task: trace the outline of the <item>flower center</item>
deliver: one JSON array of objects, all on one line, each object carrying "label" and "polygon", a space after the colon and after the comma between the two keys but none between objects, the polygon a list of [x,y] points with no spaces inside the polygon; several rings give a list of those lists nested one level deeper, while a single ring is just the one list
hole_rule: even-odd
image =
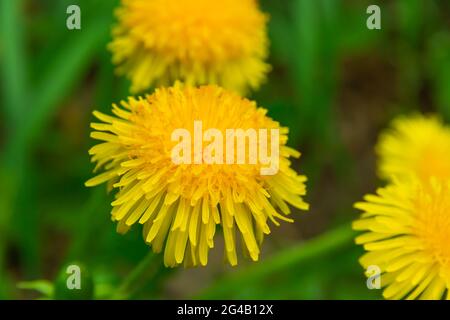
[{"label": "flower center", "polygon": [[246,0],[233,0],[219,1],[203,0],[181,1],[159,0],[161,1],[139,1],[133,4],[134,8],[126,18],[135,35],[149,48],[178,61],[199,61],[203,63],[211,63],[219,61],[226,61],[248,55],[256,50],[263,34],[266,18],[264,14],[259,11],[255,2]]},{"label": "flower center", "polygon": [[418,195],[415,202],[416,214],[417,221],[416,230],[418,236],[423,242],[426,250],[430,252],[434,259],[450,274],[450,188],[449,184],[432,181],[429,185],[425,186],[422,190],[418,191]]},{"label": "flower center", "polygon": [[429,177],[450,178],[450,162],[446,159],[450,159],[450,149],[443,149],[444,144],[436,145],[435,143],[431,143],[422,150],[419,154],[422,155],[417,164],[417,171],[420,178],[425,179]]}]

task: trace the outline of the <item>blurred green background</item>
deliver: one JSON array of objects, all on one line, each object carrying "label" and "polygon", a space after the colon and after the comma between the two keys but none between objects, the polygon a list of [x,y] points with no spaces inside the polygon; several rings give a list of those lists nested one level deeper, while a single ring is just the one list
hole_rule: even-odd
[{"label": "blurred green background", "polygon": [[[290,128],[290,145],[302,151],[302,157],[294,166],[309,177],[307,201],[311,204],[311,211],[297,215],[295,223],[274,227],[272,233],[265,241],[260,262],[252,263],[241,258],[236,268],[223,265],[221,235],[216,236],[216,247],[210,253],[210,262],[206,268],[188,269],[165,269],[158,255],[140,267],[144,271],[138,281],[133,271],[149,250],[136,227],[124,236],[117,235],[110,219],[110,197],[103,186],[91,190],[83,186],[93,170],[86,150],[95,143],[89,138],[91,115],[93,108],[109,113],[111,103],[127,97],[129,85],[126,79],[115,77],[110,54],[106,49],[113,20],[113,10],[118,4],[118,0],[0,0],[0,7],[0,118],[0,299],[35,299],[51,291],[51,284],[71,261],[81,263],[93,279],[96,298],[176,299],[180,298],[263,299],[376,299],[381,297],[380,290],[368,290],[362,268],[357,261],[363,250],[354,245],[350,222],[358,214],[351,205],[380,184],[375,173],[374,145],[380,132],[395,115],[417,111],[438,113],[450,121],[450,2],[446,0],[395,0],[390,1],[352,0],[260,0],[261,6],[271,17],[269,28],[272,71],[267,82],[252,98],[268,109],[271,116]],[[71,3],[81,6],[81,30],[67,30],[66,25],[66,9]],[[366,9],[371,3],[381,6],[382,30],[368,30]],[[46,278],[49,282],[22,283]]]}]

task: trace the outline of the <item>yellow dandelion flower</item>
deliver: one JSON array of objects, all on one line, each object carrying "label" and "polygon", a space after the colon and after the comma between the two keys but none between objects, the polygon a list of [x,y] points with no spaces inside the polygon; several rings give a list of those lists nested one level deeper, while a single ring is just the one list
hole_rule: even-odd
[{"label": "yellow dandelion flower", "polygon": [[441,120],[436,117],[426,117],[419,115],[409,117],[400,117],[393,122],[392,128],[383,133],[376,148],[377,153],[379,156],[379,172],[381,177],[386,178],[390,178],[394,175],[401,179],[407,178],[411,173],[419,177],[426,180],[433,176],[444,178],[450,178],[450,129],[443,124]]},{"label": "yellow dandelion flower", "polygon": [[[306,211],[309,206],[301,199],[305,192],[305,176],[299,175],[291,168],[289,158],[301,156],[298,152],[286,146],[288,131],[266,115],[266,109],[258,108],[255,103],[214,85],[203,86],[198,88],[177,86],[157,89],[154,94],[121,102],[121,108],[113,104],[114,117],[95,111],[94,115],[103,123],[92,123],[92,138],[104,141],[89,150],[93,161],[97,163],[96,169],[103,168],[103,172],[85,183],[89,187],[106,182],[117,191],[113,202],[112,219],[118,222],[118,232],[124,233],[137,222],[143,225],[143,237],[155,252],[160,252],[165,244],[164,259],[166,266],[175,266],[183,263],[188,266],[207,265],[208,250],[214,246],[213,240],[217,224],[221,225],[225,241],[225,258],[232,265],[237,265],[236,244],[236,233],[241,234],[243,252],[254,261],[258,260],[263,235],[270,233],[268,219],[278,226],[278,220],[293,221],[285,216],[291,212],[287,204]],[[246,162],[214,163],[175,163],[173,157],[178,141],[173,139],[173,133],[181,128],[196,137],[195,124],[200,120],[205,134],[210,128],[226,136],[229,128],[264,130],[279,129],[279,169],[274,175],[261,175],[261,169],[267,161],[250,162],[251,148],[246,146],[244,153]],[[211,144],[202,142],[200,152],[206,154]],[[188,156],[195,158],[199,153],[194,146]],[[266,148],[270,150],[275,140],[270,140]],[[218,157],[220,152],[215,149]]]},{"label": "yellow dandelion flower", "polygon": [[143,91],[154,85],[159,86],[172,85],[177,79],[191,85],[208,84],[218,84],[225,88],[244,94],[250,89],[257,89],[265,79],[270,67],[265,61],[268,54],[268,40],[266,28],[268,17],[260,11],[256,0],[122,0],[122,6],[117,10],[118,24],[113,30],[113,39],[109,46],[113,54],[113,62],[118,65],[118,72],[127,76],[132,82],[131,91],[135,93]]},{"label": "yellow dandelion flower", "polygon": [[450,181],[433,178],[427,181],[412,176],[410,181],[397,180],[387,187],[379,189],[376,195],[367,195],[364,202],[356,203],[355,207],[364,211],[359,219],[353,223],[353,229],[366,231],[356,238],[356,243],[362,245],[367,252],[361,257],[360,262],[365,269],[371,266],[379,266],[381,273],[381,283],[384,287],[383,296],[388,299],[450,299]]}]

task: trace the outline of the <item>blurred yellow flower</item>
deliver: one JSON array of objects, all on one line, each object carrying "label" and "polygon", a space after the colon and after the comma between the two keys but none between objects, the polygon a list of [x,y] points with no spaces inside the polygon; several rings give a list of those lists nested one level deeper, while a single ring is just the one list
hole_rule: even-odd
[{"label": "blurred yellow flower", "polygon": [[366,232],[356,238],[356,243],[363,245],[368,252],[361,257],[360,262],[366,269],[372,266],[378,266],[381,271],[381,283],[384,288],[383,296],[388,299],[439,299],[443,298],[450,299],[450,181],[433,178],[427,181],[411,176],[410,181],[402,180],[397,180],[387,187],[379,189],[376,195],[367,195],[364,202],[355,203],[355,207],[365,212],[353,224],[353,229]]},{"label": "blurred yellow flower", "polygon": [[432,176],[443,178],[450,178],[450,128],[446,127],[439,118],[431,116],[427,117],[419,115],[408,117],[401,117],[393,121],[392,127],[383,133],[376,148],[379,159],[378,167],[380,176],[388,179],[395,175],[400,179],[407,179],[410,174],[416,175],[420,178],[427,180]]},{"label": "blurred yellow flower", "polygon": [[131,92],[141,92],[152,86],[172,85],[177,79],[192,85],[205,84],[218,84],[225,88],[244,94],[250,89],[257,89],[265,79],[270,67],[265,61],[268,54],[268,42],[266,27],[268,16],[259,11],[257,0],[122,0],[122,6],[117,10],[118,24],[113,30],[113,39],[109,46],[113,54],[113,62],[118,65],[118,72],[127,76],[132,82]]},{"label": "blurred yellow flower", "polygon": [[[98,169],[103,167],[104,172],[86,182],[86,186],[94,186],[106,182],[118,191],[113,202],[112,219],[118,222],[118,232],[126,232],[136,221],[143,225],[143,237],[156,253],[161,251],[165,242],[164,262],[168,266],[176,266],[184,262],[186,266],[207,265],[208,251],[214,244],[213,239],[217,224],[221,224],[224,236],[226,260],[232,265],[237,265],[235,236],[237,230],[241,234],[243,251],[253,260],[258,261],[263,235],[270,233],[268,219],[278,226],[277,219],[292,221],[285,216],[291,212],[287,203],[305,211],[309,207],[301,198],[306,193],[305,186],[306,177],[298,174],[290,168],[289,156],[298,157],[298,152],[286,146],[288,130],[266,116],[266,110],[257,107],[255,103],[214,85],[203,86],[198,88],[177,86],[169,88],[156,89],[155,93],[144,98],[131,98],[121,103],[123,108],[113,105],[114,117],[95,111],[94,115],[104,123],[92,123],[93,132],[90,136],[103,142],[93,147],[89,152]],[[177,143],[173,141],[173,132],[180,128],[186,128],[195,136],[193,125],[194,121],[202,121],[204,129],[214,128],[223,133],[229,128],[254,129],[280,129],[279,169],[275,175],[260,175],[261,161],[254,164],[184,164],[174,164],[171,151]],[[246,158],[250,157],[250,148],[246,148]],[[204,151],[209,146],[202,145]]]}]

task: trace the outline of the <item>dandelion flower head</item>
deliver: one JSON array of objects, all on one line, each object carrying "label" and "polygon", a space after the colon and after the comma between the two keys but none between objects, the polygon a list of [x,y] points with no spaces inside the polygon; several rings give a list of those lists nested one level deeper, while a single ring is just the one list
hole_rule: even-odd
[{"label": "dandelion flower head", "polygon": [[356,243],[362,245],[367,252],[361,257],[360,261],[364,268],[371,266],[378,266],[381,271],[381,283],[384,287],[383,296],[388,299],[450,299],[450,180],[431,178],[427,181],[411,175],[410,181],[396,179],[393,183],[386,187],[378,190],[376,195],[367,195],[364,202],[357,203],[355,207],[363,211],[361,218],[353,223],[353,229],[365,232],[356,238]]},{"label": "dandelion flower head", "polygon": [[414,115],[416,116],[402,117],[394,120],[392,127],[384,132],[381,136],[378,144],[376,150],[379,157],[379,172],[381,177],[389,179],[395,176],[401,179],[408,179],[409,175],[413,174],[426,181],[429,177],[450,178],[450,128],[446,127],[438,117],[431,116]]},{"label": "dandelion flower head", "polygon": [[[137,223],[143,224],[143,238],[156,253],[164,249],[164,261],[167,266],[176,266],[184,262],[186,266],[206,265],[208,260],[208,250],[214,246],[214,237],[217,225],[221,225],[225,242],[225,259],[232,265],[237,265],[236,238],[240,233],[242,252],[253,260],[258,260],[263,236],[270,233],[269,222],[279,225],[278,220],[293,221],[286,216],[291,212],[288,204],[305,211],[309,207],[303,200],[306,177],[298,174],[290,167],[290,157],[299,157],[299,152],[286,146],[288,130],[266,115],[266,110],[232,92],[213,85],[195,87],[177,85],[173,87],[157,89],[154,93],[143,98],[130,98],[119,106],[113,105],[114,117],[95,111],[94,114],[102,123],[92,123],[92,138],[103,141],[89,150],[93,161],[97,163],[96,169],[104,171],[87,182],[86,186],[94,186],[106,182],[116,191],[112,212],[112,219],[118,222],[117,229],[121,234]],[[201,120],[204,128],[216,128],[223,133],[228,128],[266,128],[276,128],[280,130],[279,169],[275,175],[260,175],[261,163],[251,164],[175,164],[171,156],[171,151],[177,143],[171,140],[171,133],[178,128],[186,128],[192,132],[195,120]]]},{"label": "dandelion flower head", "polygon": [[268,41],[266,27],[268,16],[260,11],[257,0],[122,0],[122,4],[117,11],[118,23],[113,30],[113,39],[109,46],[113,54],[113,62],[118,65],[118,72],[125,75],[131,80],[133,93],[141,92],[152,86],[164,86],[171,85],[178,80],[190,85],[209,84],[216,84],[244,95],[251,89],[257,89],[265,79],[270,67],[265,61],[268,54]]}]

